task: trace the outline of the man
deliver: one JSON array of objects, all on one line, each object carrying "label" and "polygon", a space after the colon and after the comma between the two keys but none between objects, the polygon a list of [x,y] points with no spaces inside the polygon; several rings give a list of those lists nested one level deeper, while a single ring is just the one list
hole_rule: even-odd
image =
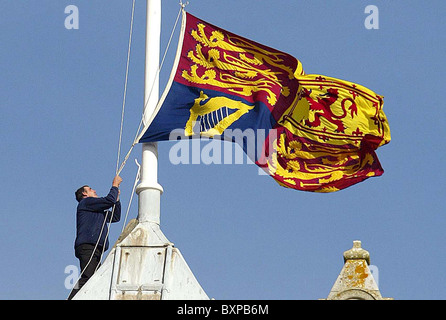
[{"label": "man", "polygon": [[119,198],[119,186],[123,179],[118,175],[114,177],[111,189],[106,197],[98,197],[95,190],[87,185],[80,188],[75,192],[76,200],[79,202],[77,207],[76,220],[77,227],[75,243],[75,256],[79,259],[81,276],[75,287],[72,291],[68,299],[72,298],[94,273],[97,267],[100,263],[102,253],[108,249],[109,243],[107,238],[108,230],[107,223],[112,222],[119,222],[121,215],[121,204]]}]

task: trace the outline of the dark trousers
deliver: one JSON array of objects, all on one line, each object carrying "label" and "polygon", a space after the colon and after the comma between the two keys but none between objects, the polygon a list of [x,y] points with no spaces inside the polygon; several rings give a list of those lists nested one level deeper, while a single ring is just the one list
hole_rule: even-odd
[{"label": "dark trousers", "polygon": [[81,274],[80,278],[74,287],[67,300],[71,300],[74,296],[82,287],[94,273],[96,269],[100,264],[103,248],[99,245],[95,250],[95,245],[91,244],[81,244],[75,248],[75,256],[79,259],[80,265],[80,270]]}]

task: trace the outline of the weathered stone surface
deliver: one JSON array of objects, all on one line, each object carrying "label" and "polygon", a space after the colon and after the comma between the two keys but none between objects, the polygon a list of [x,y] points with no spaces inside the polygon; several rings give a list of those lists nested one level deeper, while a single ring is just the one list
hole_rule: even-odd
[{"label": "weathered stone surface", "polygon": [[351,249],[344,252],[344,265],[326,300],[388,300],[388,298],[383,298],[380,292],[377,284],[369,268],[370,262],[370,256],[368,251],[364,250],[361,246],[361,241],[354,241]]}]

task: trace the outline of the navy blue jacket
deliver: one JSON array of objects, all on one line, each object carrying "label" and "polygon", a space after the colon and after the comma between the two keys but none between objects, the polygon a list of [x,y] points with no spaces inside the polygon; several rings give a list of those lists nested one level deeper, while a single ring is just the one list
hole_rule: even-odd
[{"label": "navy blue jacket", "polygon": [[[89,197],[85,198],[80,201],[77,207],[76,221],[77,227],[76,237],[74,246],[75,248],[81,244],[91,244],[95,245],[100,235],[100,239],[98,245],[107,250],[109,245],[108,239],[106,239],[108,231],[107,223],[112,222],[119,222],[121,215],[121,204],[119,200],[117,201],[119,191],[117,187],[111,187],[109,194],[105,197],[97,197],[99,198]],[[104,219],[107,219],[104,228],[101,235],[101,230],[104,223]],[[114,204],[115,206],[112,219],[111,214]]]}]

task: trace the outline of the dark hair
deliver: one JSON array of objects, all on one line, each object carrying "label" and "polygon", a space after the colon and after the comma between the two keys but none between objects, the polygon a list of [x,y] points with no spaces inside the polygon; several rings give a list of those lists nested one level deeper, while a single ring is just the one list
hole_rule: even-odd
[{"label": "dark hair", "polygon": [[79,202],[84,198],[83,191],[84,193],[84,188],[89,186],[87,185],[85,185],[76,190],[75,195],[77,201]]}]

